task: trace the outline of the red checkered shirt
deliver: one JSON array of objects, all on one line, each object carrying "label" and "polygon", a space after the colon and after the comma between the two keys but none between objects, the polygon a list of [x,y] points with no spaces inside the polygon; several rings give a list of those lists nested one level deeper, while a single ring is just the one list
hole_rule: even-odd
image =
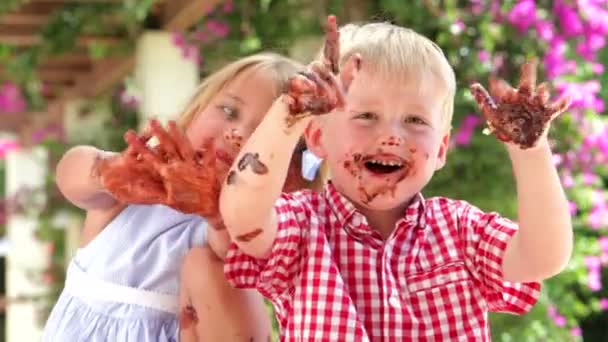
[{"label": "red checkered shirt", "polygon": [[306,191],[282,195],[275,207],[278,218],[278,232],[270,255],[262,261],[246,255],[233,245],[228,254],[225,267],[226,276],[233,285],[240,288],[255,288],[273,303],[284,341],[489,341],[488,312],[495,311],[522,314],[532,307],[539,295],[540,283],[509,283],[502,280],[501,261],[508,240],[517,230],[516,224],[494,213],[485,213],[463,201],[440,198],[423,199],[421,195],[416,196],[391,235],[386,241],[366,224],[366,218],[330,184],[320,193]]}]

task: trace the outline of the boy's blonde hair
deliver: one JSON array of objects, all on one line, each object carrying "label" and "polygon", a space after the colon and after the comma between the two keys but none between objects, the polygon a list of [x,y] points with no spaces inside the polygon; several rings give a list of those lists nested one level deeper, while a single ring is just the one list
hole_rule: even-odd
[{"label": "boy's blonde hair", "polygon": [[183,112],[177,121],[178,125],[183,129],[187,128],[197,114],[206,107],[214,96],[224,88],[227,84],[245,71],[258,71],[270,76],[275,82],[275,87],[274,92],[277,97],[286,85],[288,79],[296,73],[301,71],[305,68],[302,64],[283,56],[273,53],[260,53],[245,57],[229,63],[207,77],[198,88]]},{"label": "boy's blonde hair", "polygon": [[379,76],[388,78],[401,77],[407,80],[417,76],[418,82],[424,76],[423,72],[427,72],[444,83],[446,94],[443,106],[444,121],[446,130],[450,130],[453,113],[453,105],[456,88],[456,82],[454,72],[439,46],[429,39],[410,29],[387,23],[371,23],[359,24],[351,23],[339,28],[340,38],[340,66],[356,53],[360,54],[364,63],[370,61],[373,69]]}]

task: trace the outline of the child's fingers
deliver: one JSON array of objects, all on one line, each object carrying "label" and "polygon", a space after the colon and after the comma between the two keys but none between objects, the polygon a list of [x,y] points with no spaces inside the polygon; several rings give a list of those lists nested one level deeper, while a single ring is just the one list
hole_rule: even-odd
[{"label": "child's fingers", "polygon": [[511,102],[515,99],[517,95],[517,91],[510,85],[504,80],[499,78],[494,77],[490,77],[489,82],[490,94],[501,102]]},{"label": "child's fingers", "polygon": [[139,157],[151,163],[151,165],[155,165],[157,163],[162,163],[163,161],[160,155],[155,153],[141,140],[137,136],[133,130],[130,130],[125,133],[125,140],[128,144],[131,149],[131,151],[137,155],[137,159],[139,162]]},{"label": "child's fingers", "polygon": [[541,106],[545,106],[548,103],[550,96],[548,83],[544,82],[537,87],[535,98],[535,102]]},{"label": "child's fingers", "polygon": [[171,136],[162,126],[158,120],[151,120],[150,125],[152,129],[153,134],[159,139],[159,144],[168,159],[172,157],[178,157],[177,149],[173,140]]},{"label": "child's fingers", "polygon": [[[145,132],[140,135],[137,135],[133,130],[132,133],[135,134],[135,139],[139,140],[145,146],[151,138],[152,137],[150,129],[147,129]],[[136,160],[138,155],[138,153],[131,144],[128,144],[127,147],[123,153],[127,158],[128,159]],[[125,141],[126,139],[126,133],[125,135]]]},{"label": "child's fingers", "polygon": [[565,96],[552,103],[549,107],[551,113],[551,117],[550,120],[552,120],[564,112],[570,107],[572,99],[570,96]]},{"label": "child's fingers", "polygon": [[187,160],[192,160],[194,153],[190,142],[177,126],[175,121],[170,121],[168,125],[169,129],[169,134],[174,142],[177,149],[177,151],[180,155],[182,159]]},{"label": "child's fingers", "polygon": [[471,92],[481,110],[482,113],[487,120],[491,123],[495,123],[497,118],[497,107],[495,103],[492,98],[483,86],[479,83],[475,83],[470,86]]},{"label": "child's fingers", "polygon": [[310,66],[313,71],[317,73],[322,80],[323,87],[332,97],[332,103],[337,104],[338,108],[344,104],[344,97],[343,88],[340,83],[336,76],[332,75],[327,68],[323,65],[319,63],[314,63]]},{"label": "child's fingers", "polygon": [[529,97],[533,94],[536,83],[536,76],[537,60],[533,59],[525,63],[521,66],[521,70],[519,87],[518,92],[521,95],[525,97]]},{"label": "child's fingers", "polygon": [[340,50],[339,43],[339,33],[337,25],[337,20],[335,16],[332,15],[328,16],[326,32],[325,36],[324,53],[324,62],[334,75],[339,74],[339,54]]}]

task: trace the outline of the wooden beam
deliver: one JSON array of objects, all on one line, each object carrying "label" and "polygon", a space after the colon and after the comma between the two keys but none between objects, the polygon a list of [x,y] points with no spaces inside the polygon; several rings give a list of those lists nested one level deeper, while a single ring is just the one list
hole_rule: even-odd
[{"label": "wooden beam", "polygon": [[0,16],[0,24],[11,25],[21,25],[42,26],[46,24],[49,20],[49,16],[45,14],[23,13],[16,12],[18,13],[10,13],[4,14]]},{"label": "wooden beam", "polygon": [[[37,35],[19,34],[12,34],[0,33],[0,43],[3,43],[11,45],[20,47],[29,46],[33,46],[37,45],[41,43],[41,37]],[[82,36],[78,38],[77,44],[81,46],[85,46],[94,43],[99,43],[109,45],[115,45],[121,43],[121,38],[116,37],[102,36]]]},{"label": "wooden beam", "polygon": [[56,56],[51,56],[43,57],[39,66],[43,68],[52,67],[74,67],[78,68],[91,67],[92,61],[88,54],[84,53],[85,54],[70,52],[72,53],[68,53]]},{"label": "wooden beam", "polygon": [[86,73],[86,71],[80,71],[71,69],[59,68],[54,68],[50,69],[43,68],[45,69],[37,69],[36,73],[39,79],[44,82],[64,82],[73,81],[77,79]]},{"label": "wooden beam", "polygon": [[85,2],[94,3],[121,3],[125,0],[31,0],[32,3],[54,3],[58,4],[73,3],[87,3]]},{"label": "wooden beam", "polygon": [[165,11],[163,15],[163,29],[170,31],[183,31],[187,29],[197,22],[202,17],[217,5],[223,2],[222,0],[173,0],[167,2],[165,6]]},{"label": "wooden beam", "polygon": [[[101,61],[96,61],[92,72],[79,76],[73,86],[62,91],[60,96],[48,103],[47,110],[43,117],[18,127],[22,127],[20,136],[27,138],[29,132],[38,127],[42,127],[61,120],[64,104],[71,99],[96,96],[107,91],[116,84],[124,79],[135,68],[135,55],[121,57],[114,57]],[[222,2],[222,0],[158,0],[163,3],[164,11],[162,28],[168,31],[185,31],[193,25],[202,17],[215,6]],[[64,1],[85,1],[83,0],[32,0],[33,3],[56,3]],[[104,2],[120,2],[123,0],[92,0]],[[73,55],[69,58],[77,60],[81,58]],[[0,42],[2,36],[0,33]]]},{"label": "wooden beam", "polygon": [[29,122],[27,113],[14,113],[8,114],[4,113],[1,114],[2,120],[0,120],[0,132],[4,131],[7,132],[18,132],[19,128],[23,126]]}]

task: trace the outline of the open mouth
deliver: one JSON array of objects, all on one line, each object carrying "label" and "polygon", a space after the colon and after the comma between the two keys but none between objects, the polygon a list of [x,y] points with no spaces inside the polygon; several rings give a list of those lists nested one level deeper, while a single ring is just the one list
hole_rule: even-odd
[{"label": "open mouth", "polygon": [[373,157],[364,161],[363,160],[363,165],[367,171],[373,174],[378,175],[389,175],[393,173],[399,172],[405,169],[405,163],[403,160],[395,159],[388,160],[381,158],[373,158]]}]

